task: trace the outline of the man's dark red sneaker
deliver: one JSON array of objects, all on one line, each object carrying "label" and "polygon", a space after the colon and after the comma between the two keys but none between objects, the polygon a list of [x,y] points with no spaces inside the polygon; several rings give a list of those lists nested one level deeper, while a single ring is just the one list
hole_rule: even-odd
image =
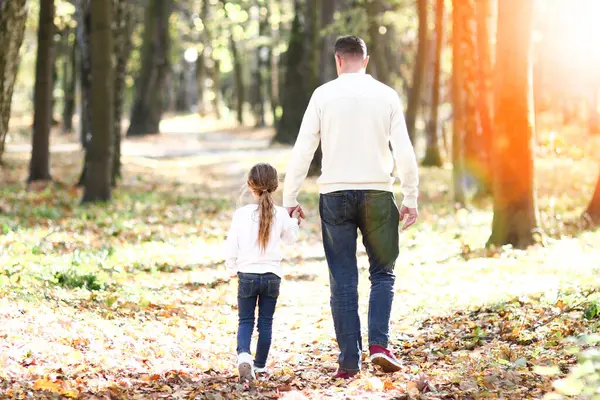
[{"label": "man's dark red sneaker", "polygon": [[373,345],[369,347],[370,353],[370,361],[374,364],[379,366],[385,372],[389,373],[398,371],[401,369],[401,365],[400,361],[396,359],[389,349],[379,345]]},{"label": "man's dark red sneaker", "polygon": [[358,374],[358,371],[354,372],[349,372],[338,370],[334,377],[334,379],[348,379],[352,378]]}]

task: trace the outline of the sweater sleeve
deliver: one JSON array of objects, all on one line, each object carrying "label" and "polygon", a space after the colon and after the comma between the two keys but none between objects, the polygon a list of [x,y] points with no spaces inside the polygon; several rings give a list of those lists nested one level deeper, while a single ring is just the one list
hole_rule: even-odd
[{"label": "sweater sleeve", "polygon": [[297,198],[298,193],[307,175],[310,165],[320,141],[320,134],[321,126],[320,115],[315,98],[318,91],[314,91],[304,115],[296,142],[293,149],[286,173],[284,186],[283,199],[283,207],[294,207],[298,205]]},{"label": "sweater sleeve", "polygon": [[283,245],[291,245],[295,243],[298,237],[299,229],[298,221],[296,218],[292,218],[285,212],[283,227],[281,237]]},{"label": "sweater sleeve", "polygon": [[233,273],[237,272],[236,263],[238,255],[238,235],[239,227],[238,229],[239,222],[236,214],[234,214],[230,228],[227,237],[224,248],[224,255],[225,263],[226,267],[229,272]]},{"label": "sweater sleeve", "polygon": [[403,205],[409,208],[417,208],[418,184],[419,183],[418,170],[414,149],[409,137],[400,99],[398,95],[394,91],[392,107],[391,124],[390,140],[400,179],[401,187],[401,191],[403,195]]}]

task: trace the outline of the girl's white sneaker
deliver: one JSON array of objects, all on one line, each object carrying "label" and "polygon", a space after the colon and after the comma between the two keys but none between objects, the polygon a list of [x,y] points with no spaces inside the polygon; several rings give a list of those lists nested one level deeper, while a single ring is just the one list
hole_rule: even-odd
[{"label": "girl's white sneaker", "polygon": [[253,360],[252,356],[248,353],[239,353],[237,362],[240,379],[240,382],[253,382],[256,378],[255,373],[253,365]]},{"label": "girl's white sneaker", "polygon": [[266,366],[262,368],[254,367],[254,370],[255,374],[267,374],[268,372]]}]

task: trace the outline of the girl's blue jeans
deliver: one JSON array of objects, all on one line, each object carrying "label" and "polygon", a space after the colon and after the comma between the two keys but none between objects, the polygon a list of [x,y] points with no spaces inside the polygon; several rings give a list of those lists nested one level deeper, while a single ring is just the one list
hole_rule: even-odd
[{"label": "girl's blue jeans", "polygon": [[239,323],[237,337],[237,353],[250,353],[251,339],[254,327],[256,305],[258,304],[258,321],[257,326],[258,334],[258,338],[255,356],[254,366],[258,368],[263,368],[265,367],[272,340],[272,331],[273,317],[280,288],[281,278],[272,273],[261,274],[247,273],[239,272],[238,275],[238,309]]}]

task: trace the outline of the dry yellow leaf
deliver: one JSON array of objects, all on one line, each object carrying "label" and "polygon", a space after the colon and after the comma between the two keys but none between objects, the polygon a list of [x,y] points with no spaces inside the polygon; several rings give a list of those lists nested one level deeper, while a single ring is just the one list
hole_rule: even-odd
[{"label": "dry yellow leaf", "polygon": [[62,389],[60,385],[56,382],[51,381],[48,377],[38,378],[34,383],[34,389],[39,390],[43,390],[52,392],[57,393],[61,393]]}]

